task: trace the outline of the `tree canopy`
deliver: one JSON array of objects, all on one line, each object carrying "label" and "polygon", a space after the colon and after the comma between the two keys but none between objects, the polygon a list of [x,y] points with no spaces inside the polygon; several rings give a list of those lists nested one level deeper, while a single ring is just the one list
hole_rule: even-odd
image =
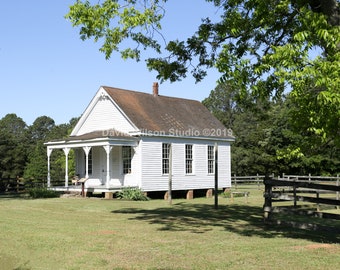
[{"label": "tree canopy", "polygon": [[[220,17],[219,22],[212,22],[211,17],[203,18],[195,33],[184,41],[176,40],[168,42],[162,47],[166,33],[160,34],[162,18],[166,15],[166,2],[171,0],[123,0],[119,1],[105,0],[92,4],[88,1],[77,0],[75,4],[71,6],[66,18],[70,20],[73,26],[80,27],[80,35],[83,40],[93,38],[96,42],[102,39],[103,45],[100,49],[108,59],[114,51],[120,52],[122,57],[140,60],[142,50],[152,48],[156,56],[146,59],[147,68],[158,71],[157,78],[162,81],[167,80],[172,82],[183,79],[190,72],[198,82],[206,76],[208,68],[216,68],[221,74],[220,82],[226,82],[238,89],[241,97],[247,93],[257,96],[276,98],[289,91],[292,101],[298,109],[296,113],[297,125],[301,125],[305,130],[320,137],[323,142],[333,140],[340,146],[340,5],[338,0],[206,0],[216,7]],[[126,41],[134,41],[134,45]]]},{"label": "tree canopy", "polygon": [[316,175],[337,175],[340,171],[340,148],[335,145],[332,140],[328,143],[320,144],[313,142],[316,138],[307,133],[299,132],[293,124],[294,113],[291,111],[296,109],[289,98],[280,100],[260,99],[255,99],[250,94],[239,101],[235,100],[235,93],[233,88],[228,85],[219,84],[210,94],[209,97],[203,100],[203,104],[223,123],[227,124],[232,129],[236,139],[232,148],[231,163],[232,173],[239,175],[271,174],[280,175],[283,173],[297,175],[305,175],[309,173]]},{"label": "tree canopy", "polygon": [[[3,178],[14,178],[23,176],[28,179],[42,180],[47,178],[47,150],[44,143],[49,140],[61,139],[67,137],[70,133],[78,118],[72,118],[68,124],[55,125],[53,118],[45,116],[40,116],[29,126],[19,117],[15,113],[11,113],[0,119],[0,180]],[[55,151],[51,157],[51,174],[53,179],[63,179],[65,172],[65,154],[61,151]],[[69,156],[70,162],[69,172],[72,176],[74,165],[74,158],[72,154]]]}]

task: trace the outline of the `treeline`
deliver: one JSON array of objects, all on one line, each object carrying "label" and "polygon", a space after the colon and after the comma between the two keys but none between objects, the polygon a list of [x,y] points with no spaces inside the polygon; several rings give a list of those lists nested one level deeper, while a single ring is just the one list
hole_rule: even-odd
[{"label": "treeline", "polygon": [[298,175],[306,175],[310,173],[314,175],[335,175],[340,173],[340,151],[339,140],[340,124],[333,126],[334,131],[326,140],[310,130],[307,124],[310,119],[306,119],[307,115],[301,114],[301,108],[287,97],[279,99],[272,98],[266,100],[235,91],[229,85],[218,85],[202,103],[227,127],[232,129],[236,139],[232,146],[232,173],[238,175],[244,175],[269,174],[282,175],[282,173]]},{"label": "treeline", "polygon": [[[47,179],[47,150],[44,143],[53,140],[62,139],[68,137],[78,119],[74,118],[67,124],[56,125],[52,118],[45,116],[39,117],[29,126],[19,117],[15,114],[8,114],[0,120],[0,179],[23,177],[27,179],[43,180]],[[65,156],[63,151],[55,151],[51,157],[51,179],[63,179],[65,174]],[[71,153],[69,165],[71,174],[74,173],[74,160]]]}]

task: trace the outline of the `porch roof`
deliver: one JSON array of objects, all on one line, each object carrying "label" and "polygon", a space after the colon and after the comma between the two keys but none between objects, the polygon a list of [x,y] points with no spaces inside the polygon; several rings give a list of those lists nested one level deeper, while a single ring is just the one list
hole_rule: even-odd
[{"label": "porch roof", "polygon": [[130,135],[113,129],[109,130],[101,130],[95,131],[77,136],[71,136],[62,140],[50,141],[44,144],[51,149],[66,148],[64,147],[73,148],[78,148],[88,146],[88,147],[97,146],[113,145],[124,146],[136,146],[138,142],[139,138]]}]

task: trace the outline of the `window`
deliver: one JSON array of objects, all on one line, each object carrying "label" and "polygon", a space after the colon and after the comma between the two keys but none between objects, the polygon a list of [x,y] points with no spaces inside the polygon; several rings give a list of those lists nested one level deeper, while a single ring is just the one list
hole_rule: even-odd
[{"label": "window", "polygon": [[132,152],[132,148],[129,146],[122,146],[122,151],[123,169],[123,174],[127,174],[131,173],[131,166]]},{"label": "window", "polygon": [[93,164],[92,160],[93,162],[92,157],[92,149],[90,149],[88,156],[88,173],[91,174],[92,174],[92,167],[93,169],[92,162]]},{"label": "window", "polygon": [[213,174],[214,172],[214,163],[215,159],[214,154],[214,146],[208,145],[207,159],[208,161],[208,172],[209,174]]},{"label": "window", "polygon": [[165,174],[169,174],[170,158],[170,149],[171,145],[168,143],[163,143],[162,146],[162,173]]},{"label": "window", "polygon": [[193,172],[193,152],[192,150],[193,146],[191,145],[185,145],[185,158],[186,164],[185,162],[186,166],[186,174],[192,174]]},{"label": "window", "polygon": [[[88,154],[88,173],[89,175],[92,174],[92,167],[93,169],[92,162],[92,150],[91,148]],[[85,171],[85,175],[86,173],[86,155],[85,153],[84,157]]]}]

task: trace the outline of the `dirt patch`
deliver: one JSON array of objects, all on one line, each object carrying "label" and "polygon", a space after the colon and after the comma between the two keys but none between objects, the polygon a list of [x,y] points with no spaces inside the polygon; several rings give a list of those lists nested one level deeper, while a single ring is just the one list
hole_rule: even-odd
[{"label": "dirt patch", "polygon": [[95,232],[87,233],[85,234],[98,235],[111,235],[116,233],[115,231],[111,230],[104,230]]},{"label": "dirt patch", "polygon": [[332,251],[338,251],[340,248],[340,246],[333,244],[323,244],[320,243],[316,244],[311,244],[304,246],[298,246],[292,247],[296,250],[303,250],[301,249],[311,250],[322,249]]},{"label": "dirt patch", "polygon": [[115,234],[115,231],[109,230],[102,230],[104,231],[99,231],[98,234],[104,235],[108,235]]},{"label": "dirt patch", "polygon": [[29,262],[24,263],[20,265],[17,258],[14,257],[9,255],[1,254],[0,255],[0,261],[1,269],[5,270],[20,269],[29,269],[31,268],[26,268],[28,263]]},{"label": "dirt patch", "polygon": [[77,198],[82,197],[80,192],[73,192],[71,193],[65,193],[60,195],[60,198]]}]

